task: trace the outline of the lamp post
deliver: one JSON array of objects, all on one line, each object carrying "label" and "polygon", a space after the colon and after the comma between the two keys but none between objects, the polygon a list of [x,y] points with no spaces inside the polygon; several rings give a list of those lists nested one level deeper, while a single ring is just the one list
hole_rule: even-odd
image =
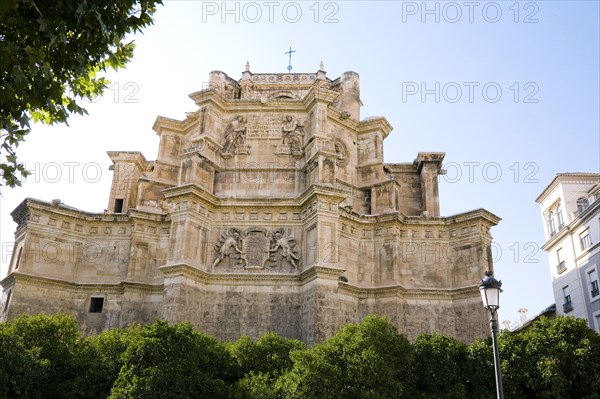
[{"label": "lamp post", "polygon": [[502,282],[493,278],[493,272],[487,271],[484,278],[480,282],[479,287],[483,302],[484,307],[491,312],[490,326],[492,337],[495,373],[497,396],[498,399],[502,399],[504,398],[500,365],[499,353],[497,339],[498,327],[497,310],[499,307],[499,300]]}]

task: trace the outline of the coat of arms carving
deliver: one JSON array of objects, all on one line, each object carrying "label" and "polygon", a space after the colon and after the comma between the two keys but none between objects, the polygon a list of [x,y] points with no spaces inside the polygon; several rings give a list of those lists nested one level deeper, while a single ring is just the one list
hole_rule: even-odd
[{"label": "coat of arms carving", "polygon": [[301,258],[298,242],[293,236],[291,229],[278,228],[269,232],[266,228],[258,227],[250,227],[245,231],[235,228],[228,228],[221,234],[215,248],[215,256],[212,264],[212,268],[222,268],[228,270],[237,270],[292,271],[299,269]]}]

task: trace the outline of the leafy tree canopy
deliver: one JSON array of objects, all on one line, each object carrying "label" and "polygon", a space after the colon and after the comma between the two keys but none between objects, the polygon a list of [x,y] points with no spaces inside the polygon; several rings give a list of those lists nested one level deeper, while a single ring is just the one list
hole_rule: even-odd
[{"label": "leafy tree canopy", "polygon": [[[84,399],[124,398],[299,399],[454,398],[487,399],[496,398],[491,341],[487,339],[465,344],[439,334],[422,334],[411,344],[384,318],[369,316],[357,325],[348,324],[331,338],[311,348],[306,348],[302,343],[269,333],[255,342],[244,336],[234,343],[222,343],[211,337],[195,331],[189,323],[175,324],[159,321],[151,325],[133,325],[104,332],[96,336],[84,337],[73,317],[63,315],[47,316],[24,316],[0,325],[0,399]],[[565,316],[533,322],[528,330],[517,333],[503,332],[499,338],[504,387],[508,399],[600,399],[600,335],[588,328],[585,320]]]},{"label": "leafy tree canopy", "polygon": [[301,341],[281,337],[273,332],[262,335],[258,341],[254,342],[248,336],[243,336],[230,346],[230,352],[241,368],[244,374],[248,373],[252,371],[259,372],[271,372],[277,375],[292,368],[293,363],[290,357],[290,353],[295,350],[302,350],[307,348]]},{"label": "leafy tree canopy", "polygon": [[281,396],[275,388],[276,381],[283,374],[293,368],[293,362],[291,356],[292,352],[306,350],[306,346],[300,341],[281,337],[274,333],[266,333],[256,343],[247,336],[243,336],[229,346],[229,350],[235,362],[239,367],[241,379],[237,382],[235,390],[237,398],[244,399],[276,399]]},{"label": "leafy tree canopy", "polygon": [[64,315],[48,316],[41,314],[34,316],[23,316],[10,323],[0,325],[0,383],[0,398],[26,398],[30,399],[73,398],[79,397],[85,383],[82,378],[89,367],[85,356],[86,348],[81,336],[77,323],[72,317]]},{"label": "leafy tree canopy", "polygon": [[21,185],[21,179],[28,175],[24,165],[18,161],[16,149],[30,131],[31,119],[47,124],[66,123],[71,114],[85,114],[86,110],[77,103],[77,99],[92,98],[102,94],[109,81],[97,75],[102,70],[122,68],[133,56],[134,43],[127,40],[127,35],[139,31],[153,23],[152,16],[162,0],[121,0],[117,2],[80,0],[45,1],[26,0],[1,0],[0,5],[0,186],[5,185],[11,187]]},{"label": "leafy tree canopy", "polygon": [[157,398],[174,399],[197,398],[216,399],[229,397],[229,389],[224,378],[232,366],[231,358],[224,345],[209,336],[194,331],[190,323],[171,325],[163,321],[156,321],[153,325],[143,328],[137,338],[131,341],[123,355],[123,365],[111,391],[110,399]]},{"label": "leafy tree canopy", "polygon": [[499,341],[503,375],[506,396],[512,398],[547,398],[600,399],[600,335],[588,327],[584,319],[569,317],[557,317],[552,319],[542,318],[525,331],[515,334],[503,332]]},{"label": "leafy tree canopy", "polygon": [[413,369],[417,380],[416,385],[421,397],[425,399],[440,398],[454,398],[459,399],[467,397],[467,388],[465,379],[468,362],[467,351],[467,346],[453,338],[437,334],[420,334],[413,345],[415,361]]},{"label": "leafy tree canopy", "polygon": [[359,325],[348,324],[330,339],[316,346],[311,351],[297,351],[290,353],[294,363],[292,371],[281,378],[278,382],[281,392],[285,392],[285,398],[361,399],[392,398],[411,398],[412,376],[411,370],[412,360],[412,352],[409,341],[395,329],[385,317],[367,316]]}]

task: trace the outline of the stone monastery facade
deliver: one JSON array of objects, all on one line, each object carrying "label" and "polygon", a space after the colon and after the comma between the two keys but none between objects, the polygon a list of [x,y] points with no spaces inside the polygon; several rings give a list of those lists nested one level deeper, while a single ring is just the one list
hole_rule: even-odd
[{"label": "stone monastery facade", "polygon": [[411,339],[421,332],[441,332],[465,341],[487,335],[487,318],[476,286],[486,270],[492,270],[490,229],[501,219],[482,209],[446,217],[440,216],[438,185],[444,153],[419,152],[412,163],[384,164],[383,142],[393,129],[384,117],[360,118],[359,76],[350,71],[331,81],[321,67],[316,73],[254,74],[247,67],[238,81],[219,71],[210,72],[208,87],[189,96],[199,108],[180,121],[158,116],[153,127],[160,139],[157,159],[150,161],[136,151],[109,151],[114,173],[107,213],[88,213],[55,201],[25,200],[11,213],[17,226],[14,251],[7,277],[2,280],[3,293],[0,316],[5,321],[23,313],[66,312],[74,315],[86,331],[95,332],[132,323],[151,323],[156,317],[175,322],[189,321],[198,329],[220,339],[233,340],[244,334],[256,338],[269,331],[312,344],[328,338],[347,322],[358,322],[369,313],[384,315]]}]

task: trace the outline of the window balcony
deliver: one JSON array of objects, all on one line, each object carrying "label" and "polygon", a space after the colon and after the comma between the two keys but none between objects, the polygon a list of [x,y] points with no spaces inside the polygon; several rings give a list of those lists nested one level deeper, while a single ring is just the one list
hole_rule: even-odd
[{"label": "window balcony", "polygon": [[557,266],[557,270],[558,274],[562,274],[563,272],[567,270],[566,264],[565,261],[561,261]]},{"label": "window balcony", "polygon": [[594,298],[599,295],[600,295],[600,290],[597,288],[596,288],[592,290],[591,293],[592,298]]},{"label": "window balcony", "polygon": [[572,311],[573,310],[572,303],[569,299],[568,301],[563,304],[563,309],[564,313],[568,313]]}]

